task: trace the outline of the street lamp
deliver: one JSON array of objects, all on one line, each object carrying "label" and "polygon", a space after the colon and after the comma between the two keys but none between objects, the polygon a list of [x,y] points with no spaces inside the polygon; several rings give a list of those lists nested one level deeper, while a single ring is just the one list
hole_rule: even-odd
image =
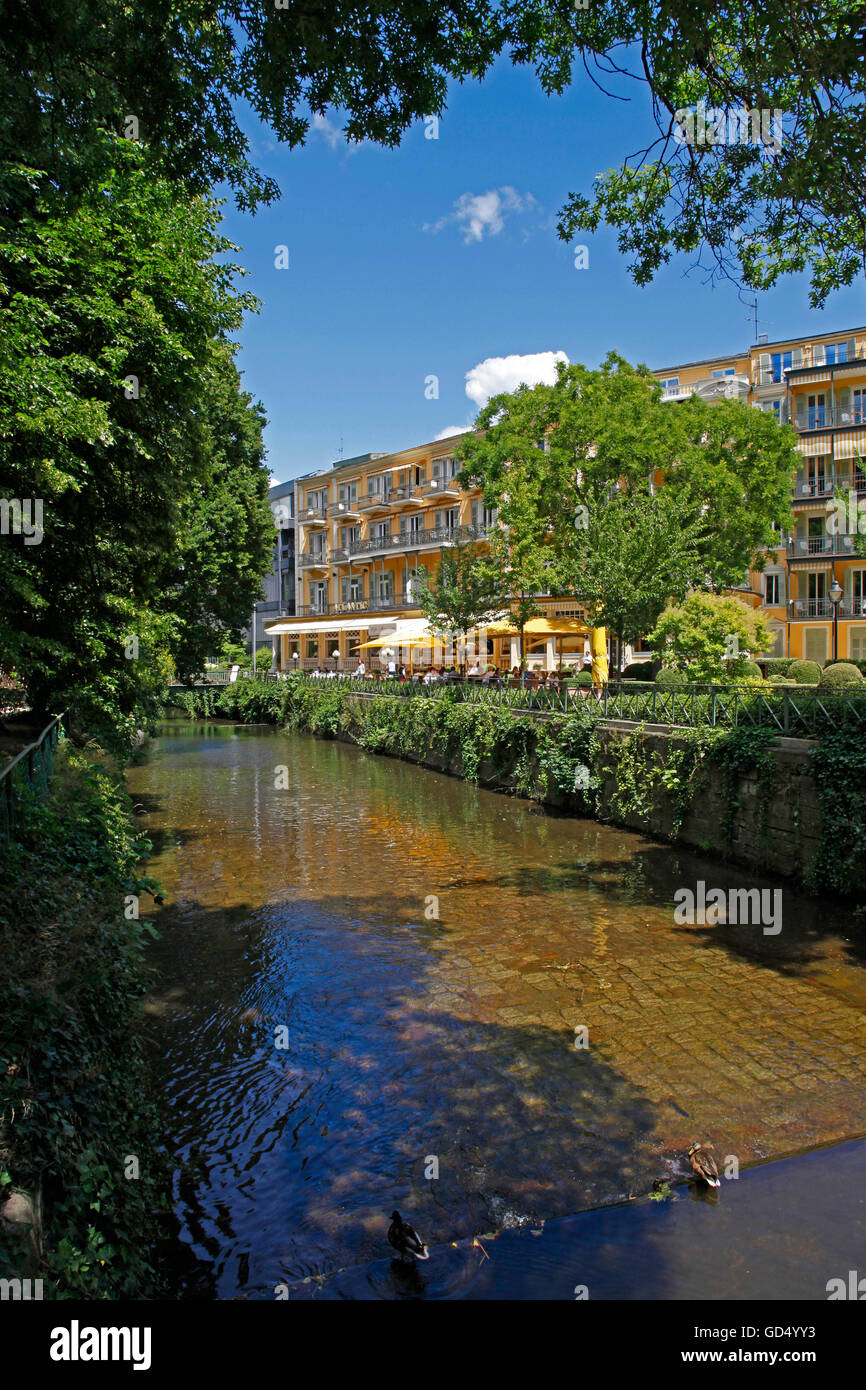
[{"label": "street lamp", "polygon": [[829,592],[829,596],[833,604],[833,655],[834,661],[838,660],[838,605],[843,595],[843,590],[835,576]]}]

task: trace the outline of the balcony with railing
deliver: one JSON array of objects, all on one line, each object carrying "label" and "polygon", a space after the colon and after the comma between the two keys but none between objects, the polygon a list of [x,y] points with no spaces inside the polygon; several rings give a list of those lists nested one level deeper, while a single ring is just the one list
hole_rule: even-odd
[{"label": "balcony with railing", "polygon": [[491,527],[482,525],[455,525],[453,526],[429,527],[418,530],[405,529],[393,534],[378,536],[354,542],[338,550],[332,550],[330,556],[332,562],[337,563],[364,555],[379,554],[396,551],[414,550],[455,541],[482,541],[489,537]]},{"label": "balcony with railing", "polygon": [[359,509],[361,513],[366,513],[389,510],[395,501],[408,496],[409,491],[408,487],[389,487],[378,490],[370,490],[359,499]]},{"label": "balcony with railing", "polygon": [[309,526],[313,526],[326,525],[328,509],[325,505],[316,504],[311,506],[302,508],[299,514],[299,519],[302,524]]},{"label": "balcony with railing", "polygon": [[442,496],[452,498],[458,497],[460,493],[460,486],[455,475],[447,478],[441,477],[435,477],[421,486],[420,490],[422,497],[427,498]]},{"label": "balcony with railing", "polygon": [[[788,619],[794,621],[825,618],[832,619],[834,615],[834,603],[829,597],[791,599],[788,604]],[[866,598],[853,597],[841,599],[837,605],[837,618],[866,618]]]},{"label": "balcony with railing", "polygon": [[299,564],[302,569],[320,569],[327,568],[329,563],[327,551],[323,547],[302,552],[299,557]]},{"label": "balcony with railing", "polygon": [[859,470],[848,472],[840,472],[829,469],[823,472],[798,470],[795,478],[794,501],[799,502],[831,497],[838,491],[845,493],[853,490],[860,494],[866,494],[866,472]]},{"label": "balcony with railing", "polygon": [[327,510],[327,517],[332,520],[336,519],[345,518],[349,519],[353,518],[360,517],[361,511],[357,496],[349,499],[342,499],[330,505]]},{"label": "balcony with railing", "polygon": [[789,562],[826,557],[837,557],[850,558],[855,554],[854,537],[840,532],[839,534],[824,534],[789,538],[787,545],[787,554]]}]

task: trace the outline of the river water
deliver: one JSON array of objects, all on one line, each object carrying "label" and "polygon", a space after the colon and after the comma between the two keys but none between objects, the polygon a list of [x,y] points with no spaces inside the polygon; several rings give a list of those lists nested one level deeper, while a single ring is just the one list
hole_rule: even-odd
[{"label": "river water", "polygon": [[[594,822],[546,814],[536,806],[342,744],[260,727],[167,723],[128,779],[167,903],[152,915],[162,936],[150,952],[155,975],[147,1004],[148,1033],[174,1157],[177,1291],[200,1296],[272,1298],[277,1287],[335,1296],[564,1296],[591,1269],[598,1297],[823,1297],[826,1280],[866,1261],[862,1143],[804,1151],[866,1134],[866,931],[859,913],[783,890],[783,929],[774,936],[753,925],[677,925],[673,894],[684,886],[782,888],[779,883]],[[394,1206],[421,1228],[433,1252],[416,1279],[391,1265],[385,1235]],[[693,1139],[711,1143],[726,1179],[715,1197],[686,1186],[685,1150]],[[635,1250],[660,1241],[667,1275],[650,1290]],[[703,1262],[729,1250],[733,1238],[746,1244],[711,1284],[700,1280]],[[672,1184],[672,1197],[648,1198],[658,1180]]]}]

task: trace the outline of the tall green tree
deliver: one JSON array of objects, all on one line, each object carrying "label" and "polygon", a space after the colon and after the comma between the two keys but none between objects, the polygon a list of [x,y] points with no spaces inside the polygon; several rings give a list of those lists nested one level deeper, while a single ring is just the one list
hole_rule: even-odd
[{"label": "tall green tree", "polygon": [[[456,447],[464,485],[482,487],[486,506],[495,507],[514,542],[551,576],[547,588],[565,587],[580,597],[584,582],[594,603],[604,594],[607,613],[614,611],[613,586],[617,581],[623,590],[620,620],[630,627],[624,605],[659,604],[658,582],[640,562],[639,537],[656,549],[660,573],[676,593],[695,580],[715,589],[743,585],[748,568],[763,568],[766,546],[778,545],[780,528],[790,521],[791,480],[797,461],[793,433],[763,413],[734,400],[710,405],[693,397],[680,405],[663,401],[658,384],[646,368],[634,368],[612,353],[598,371],[560,363],[556,384],[526,387],[494,397],[477,417],[477,433],[464,435]],[[658,507],[652,499],[658,484],[670,498]],[[672,548],[670,566],[660,553],[666,536]],[[677,516],[683,529],[680,543],[673,536]],[[608,520],[603,513],[612,501],[615,509]],[[617,547],[605,560],[604,546]],[[629,582],[628,557],[635,559]]]},{"label": "tall green tree", "polygon": [[669,490],[644,495],[617,491],[610,497],[600,497],[594,505],[587,507],[586,525],[577,525],[573,550],[561,558],[561,580],[582,597],[591,625],[606,628],[616,638],[620,654],[626,641],[633,641],[651,631],[669,599],[681,599],[705,578],[702,545],[707,524],[699,512]]},{"label": "tall green tree", "polygon": [[425,569],[418,574],[417,600],[434,633],[457,639],[465,643],[470,632],[491,622],[508,607],[507,594],[500,568],[479,555],[472,542],[455,541],[442,549],[439,568],[431,573]]},{"label": "tall green tree", "polygon": [[[238,393],[227,337],[256,302],[238,290],[231,244],[218,232],[219,208],[204,199],[181,197],[177,187],[153,176],[138,145],[107,138],[105,178],[69,210],[38,199],[30,211],[31,175],[18,171],[21,214],[0,244],[0,497],[40,503],[44,532],[38,544],[12,533],[2,536],[4,581],[0,595],[0,660],[22,672],[35,705],[44,711],[75,704],[94,725],[131,727],[187,639],[180,629],[192,616],[197,541],[207,556],[209,532],[230,557],[235,549],[235,531],[222,531],[219,509],[232,490],[251,518],[258,506],[263,537],[265,473],[260,450],[261,418]],[[241,548],[224,563],[250,586],[249,568],[262,574],[261,549],[240,526]],[[232,479],[232,430],[249,472],[253,485]],[[191,564],[180,574],[177,560],[186,545]]]}]

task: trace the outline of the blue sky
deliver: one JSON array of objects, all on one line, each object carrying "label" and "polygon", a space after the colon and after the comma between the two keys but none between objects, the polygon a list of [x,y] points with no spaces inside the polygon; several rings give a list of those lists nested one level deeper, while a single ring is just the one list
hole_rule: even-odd
[{"label": "blue sky", "polygon": [[[263,126],[247,123],[255,160],[282,187],[282,200],[252,217],[225,205],[224,232],[241,246],[248,287],[264,302],[260,315],[249,319],[241,335],[240,364],[247,389],[265,404],[270,473],[280,481],[329,465],[339,456],[410,447],[472,421],[478,405],[466,395],[466,374],[488,358],[561,351],[571,360],[596,366],[611,349],[655,367],[744,348],[755,336],[747,308],[727,281],[712,287],[684,259],[665,268],[648,288],[635,287],[610,232],[582,238],[589,250],[589,268],[575,270],[573,250],[556,236],[557,214],[571,191],[588,191],[594,176],[648,143],[654,130],[643,85],[619,79],[613,89],[632,98],[625,104],[603,96],[583,74],[562,98],[545,98],[532,71],[501,62],[483,83],[453,87],[435,141],[419,121],[396,151],[344,145],[335,113],[296,151],[278,147]],[[862,283],[831,298],[823,311],[809,310],[806,277],[797,277],[759,298],[759,331],[775,337],[861,325],[865,316]],[[289,269],[275,268],[277,246],[289,247]],[[424,395],[428,377],[438,377],[438,399]]]}]

